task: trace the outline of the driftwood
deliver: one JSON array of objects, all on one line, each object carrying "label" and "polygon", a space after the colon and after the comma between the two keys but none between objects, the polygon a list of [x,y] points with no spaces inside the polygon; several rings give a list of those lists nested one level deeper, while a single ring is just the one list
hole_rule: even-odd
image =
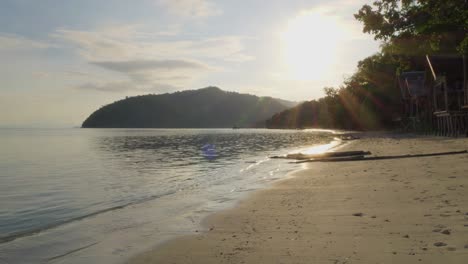
[{"label": "driftwood", "polygon": [[347,140],[345,141],[360,139],[360,138],[351,134],[347,135],[349,134],[345,134],[338,137],[341,140]]},{"label": "driftwood", "polygon": [[365,156],[363,155],[352,155],[350,156],[332,157],[317,158],[311,159],[301,160],[290,162],[293,163],[297,163],[316,162],[327,162],[346,161],[352,161],[365,159]]},{"label": "driftwood", "polygon": [[278,159],[288,159],[305,160],[314,159],[333,158],[344,157],[357,156],[361,156],[370,155],[371,153],[372,152],[364,151],[346,151],[342,152],[328,152],[317,154],[303,154],[301,153],[289,154],[285,156],[274,156],[269,158]]},{"label": "driftwood", "polygon": [[325,158],[317,158],[305,160],[303,160],[293,163],[315,162],[328,162],[351,161],[359,161],[359,160],[363,161],[374,160],[397,159],[409,158],[424,157],[438,156],[449,155],[466,154],[468,153],[467,149],[462,151],[442,152],[438,153],[420,154],[394,155],[396,156],[381,156],[369,157],[365,157],[362,155],[356,155],[339,158],[335,157]]}]

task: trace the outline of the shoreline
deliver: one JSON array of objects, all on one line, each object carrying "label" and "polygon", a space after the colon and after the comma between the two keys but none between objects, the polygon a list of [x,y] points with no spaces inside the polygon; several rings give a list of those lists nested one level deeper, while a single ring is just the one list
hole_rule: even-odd
[{"label": "shoreline", "polygon": [[[289,172],[301,168],[287,161],[277,162],[266,157],[278,154],[283,155],[322,144],[327,144],[333,140],[329,133],[286,131],[226,131],[212,130],[201,133],[190,131],[152,131],[148,133],[135,130],[127,131],[109,131],[87,134],[53,130],[53,134],[61,137],[40,137],[48,142],[60,142],[65,138],[73,137],[73,142],[92,142],[92,144],[79,144],[79,151],[87,154],[81,159],[64,158],[75,153],[67,150],[62,153],[62,167],[49,167],[38,174],[43,176],[42,185],[53,188],[58,184],[60,189],[79,190],[79,192],[59,192],[55,200],[60,200],[62,193],[70,196],[68,201],[80,201],[83,206],[79,211],[71,207],[69,211],[78,216],[70,221],[32,232],[5,243],[0,243],[1,258],[9,262],[48,262],[81,263],[84,259],[104,263],[123,263],[133,256],[175,238],[201,231],[200,224],[205,217],[213,213],[234,207],[238,202],[257,190],[263,189],[280,180]],[[215,141],[219,146],[220,158],[214,162],[204,157],[204,153],[199,150],[198,141]],[[161,141],[171,152],[163,157],[158,147]],[[169,146],[176,143],[180,146],[180,135],[189,142],[175,149]],[[42,131],[31,131],[25,136],[51,135]],[[40,226],[41,221],[32,221],[36,214],[31,214],[24,218]],[[22,143],[23,136],[12,135],[12,142]],[[28,182],[28,174],[18,172],[17,177]],[[31,201],[36,200],[35,192],[24,193]],[[98,197],[82,196],[92,189]],[[33,153],[28,152],[28,158],[43,160]],[[54,181],[53,175],[63,175],[61,182]],[[51,204],[44,202],[35,209],[47,208]],[[100,201],[95,208],[86,206],[93,201]],[[89,164],[84,172],[78,164]],[[66,168],[71,173],[63,174],[61,168]],[[102,164],[112,164],[103,171]],[[89,154],[100,158],[89,160]],[[75,183],[78,178],[88,180]],[[34,165],[25,168],[33,171]],[[95,182],[91,187],[85,182]],[[49,144],[56,147],[61,144]],[[147,136],[153,139],[148,142]],[[6,214],[14,214],[14,210]],[[10,186],[16,186],[14,181]]]},{"label": "shoreline", "polygon": [[[203,230],[197,234],[180,237],[164,243],[151,250],[133,257],[126,263],[297,263],[324,262],[328,263],[373,262],[411,262],[436,263],[449,260],[453,263],[464,263],[468,257],[468,199],[465,194],[468,188],[468,172],[468,155],[415,158],[403,160],[357,161],[334,163],[314,163],[294,172],[264,189],[258,190],[239,202],[235,207],[208,216],[202,222]],[[366,136],[342,147],[346,150],[369,150],[375,155],[412,154],[450,150],[460,150],[468,148],[468,139],[455,139],[413,136],[408,137],[392,134],[379,134]]]}]

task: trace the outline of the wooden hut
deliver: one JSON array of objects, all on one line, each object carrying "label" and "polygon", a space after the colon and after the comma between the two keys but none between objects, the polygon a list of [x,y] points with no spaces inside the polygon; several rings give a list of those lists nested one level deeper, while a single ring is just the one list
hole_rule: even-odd
[{"label": "wooden hut", "polygon": [[424,65],[425,66],[421,66],[421,58],[412,58],[419,69],[419,71],[402,72],[398,77],[398,82],[401,92],[404,109],[404,113],[405,127],[414,130],[434,131],[437,135],[450,136],[459,136],[463,135],[468,136],[468,86],[466,58],[460,55],[426,55]]},{"label": "wooden hut", "polygon": [[406,129],[419,130],[427,126],[431,119],[431,112],[427,110],[430,109],[430,90],[427,86],[426,75],[426,71],[411,71],[401,73],[398,77],[398,83],[402,97],[402,101],[404,108],[403,112],[405,127]]},{"label": "wooden hut", "polygon": [[433,99],[433,110],[434,120],[433,124],[435,131],[438,135],[449,136],[459,136],[461,135],[468,136],[468,99],[467,70],[465,58],[459,55],[443,56],[431,56],[427,55],[426,59],[432,80],[431,91]]}]

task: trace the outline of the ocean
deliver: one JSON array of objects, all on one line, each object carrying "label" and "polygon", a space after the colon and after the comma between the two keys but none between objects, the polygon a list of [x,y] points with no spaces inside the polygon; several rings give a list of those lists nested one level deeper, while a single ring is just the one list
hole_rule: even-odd
[{"label": "ocean", "polygon": [[285,160],[272,160],[267,157],[301,151],[330,148],[335,135],[333,131],[317,130],[216,129],[0,129],[0,263],[122,263],[133,255],[151,248],[176,236],[204,231],[199,222],[208,214],[232,206],[244,196],[277,180],[285,178],[287,173],[302,168],[300,164],[292,164]]}]

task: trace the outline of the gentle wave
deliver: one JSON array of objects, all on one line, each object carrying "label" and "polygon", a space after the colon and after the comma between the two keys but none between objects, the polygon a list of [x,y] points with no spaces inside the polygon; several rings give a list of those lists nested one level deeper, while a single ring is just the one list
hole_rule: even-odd
[{"label": "gentle wave", "polygon": [[177,193],[173,191],[174,192],[170,192],[160,195],[156,195],[139,200],[131,202],[125,204],[104,209],[84,215],[58,222],[35,229],[31,230],[28,230],[16,233],[6,236],[0,238],[0,244],[12,241],[20,238],[37,234],[55,228],[74,222],[83,220],[87,218],[95,216],[101,214],[125,208],[134,205],[143,203],[169,195]]}]

